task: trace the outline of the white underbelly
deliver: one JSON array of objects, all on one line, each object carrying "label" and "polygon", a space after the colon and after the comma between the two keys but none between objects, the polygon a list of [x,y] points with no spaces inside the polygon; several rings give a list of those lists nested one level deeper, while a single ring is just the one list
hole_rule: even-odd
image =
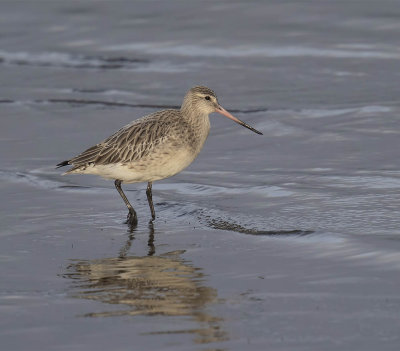
[{"label": "white underbelly", "polygon": [[121,180],[125,183],[145,182],[154,181],[170,177],[178,173],[184,169],[196,158],[197,154],[193,153],[188,150],[180,149],[173,153],[159,153],[155,155],[154,154],[144,159],[127,164],[122,164],[118,163],[114,164],[89,166],[82,170],[75,171],[72,173],[91,174],[98,175],[107,179],[117,179]]}]

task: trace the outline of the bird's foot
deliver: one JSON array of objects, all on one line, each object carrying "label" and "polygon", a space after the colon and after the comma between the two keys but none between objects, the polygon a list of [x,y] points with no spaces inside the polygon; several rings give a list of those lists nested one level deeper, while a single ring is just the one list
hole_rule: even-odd
[{"label": "bird's foot", "polygon": [[138,221],[136,212],[133,209],[131,212],[131,210],[128,212],[126,224],[127,224],[135,226],[137,225]]}]

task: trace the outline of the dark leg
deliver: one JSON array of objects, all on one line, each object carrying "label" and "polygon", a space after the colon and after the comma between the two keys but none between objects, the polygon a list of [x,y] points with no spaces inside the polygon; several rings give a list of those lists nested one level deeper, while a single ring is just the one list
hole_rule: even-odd
[{"label": "dark leg", "polygon": [[135,211],[124,193],[121,187],[122,181],[120,180],[115,180],[115,186],[120,195],[124,201],[129,211],[127,218],[127,223],[135,225],[137,224],[137,216]]},{"label": "dark leg", "polygon": [[154,226],[152,221],[150,221],[149,224],[149,231],[148,248],[149,246],[148,256],[151,256],[155,254],[154,236]]},{"label": "dark leg", "polygon": [[152,182],[148,182],[148,184],[146,192],[147,198],[151,212],[152,217],[153,221],[155,218],[155,212],[153,203],[152,198]]}]

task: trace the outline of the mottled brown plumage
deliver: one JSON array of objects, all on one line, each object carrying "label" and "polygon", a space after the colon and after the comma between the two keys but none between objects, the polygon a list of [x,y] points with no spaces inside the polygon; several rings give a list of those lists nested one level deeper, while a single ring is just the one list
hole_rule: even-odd
[{"label": "mottled brown plumage", "polygon": [[190,129],[188,125],[184,126],[180,125],[176,117],[177,110],[162,110],[154,113],[134,121],[125,126],[109,137],[100,143],[86,150],[69,161],[73,166],[67,173],[72,173],[76,171],[82,171],[90,165],[104,165],[117,163],[128,164],[146,157],[153,152],[157,152],[157,148],[162,148],[167,143],[175,143],[178,147],[179,140],[175,136],[186,129],[190,133]]},{"label": "mottled brown plumage", "polygon": [[151,186],[153,181],[169,177],[179,172],[188,166],[198,155],[208,135],[210,127],[209,114],[213,112],[218,112],[257,133],[263,134],[234,117],[220,106],[214,92],[206,87],[198,86],[189,90],[185,97],[180,109],[169,109],[156,112],[136,120],[122,128],[108,138],[67,161],[62,162],[56,166],[73,165],[65,174],[95,174],[110,179],[115,179],[115,186],[129,209],[128,220],[131,224],[136,224],[137,220],[136,214],[122,190],[121,184],[148,181],[147,195],[153,219],[155,218],[154,208],[152,202]]}]

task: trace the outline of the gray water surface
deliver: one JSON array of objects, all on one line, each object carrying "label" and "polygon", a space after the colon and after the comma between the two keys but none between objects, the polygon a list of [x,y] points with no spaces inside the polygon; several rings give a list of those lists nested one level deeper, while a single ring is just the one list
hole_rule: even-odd
[{"label": "gray water surface", "polygon": [[[1,2],[0,9],[0,341],[2,350],[390,350],[400,348],[400,158],[400,35],[400,8],[396,1],[300,2],[246,1],[193,2],[123,1]],[[123,186],[140,219],[137,229],[124,224],[126,209],[112,183],[92,176],[64,176],[53,166],[95,144],[130,121],[158,109],[179,106],[187,89],[201,83],[215,90],[223,107],[265,134],[261,137],[219,115],[211,115],[212,132],[196,162],[177,176],[153,184],[157,220],[151,225],[144,184]]]}]

